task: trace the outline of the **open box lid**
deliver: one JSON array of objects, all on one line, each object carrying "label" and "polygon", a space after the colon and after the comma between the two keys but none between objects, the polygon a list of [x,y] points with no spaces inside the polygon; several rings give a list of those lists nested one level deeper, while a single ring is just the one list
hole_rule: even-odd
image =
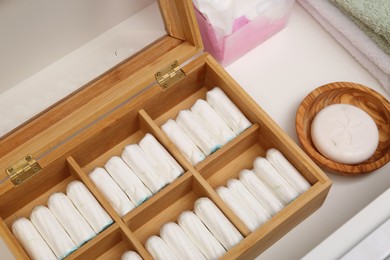
[{"label": "open box lid", "polygon": [[[147,87],[153,85],[158,81],[164,86],[164,76],[171,73],[168,68],[178,69],[172,65],[175,60],[179,66],[203,51],[203,47],[191,0],[158,0],[159,5],[167,34],[117,66],[85,85],[80,87],[77,91],[66,97],[0,139],[0,195],[22,183],[31,176],[60,156],[65,156],[57,152],[59,147],[66,145],[71,140],[79,137],[82,132],[98,122],[116,108],[139,94]],[[159,71],[163,78],[156,80]]]}]

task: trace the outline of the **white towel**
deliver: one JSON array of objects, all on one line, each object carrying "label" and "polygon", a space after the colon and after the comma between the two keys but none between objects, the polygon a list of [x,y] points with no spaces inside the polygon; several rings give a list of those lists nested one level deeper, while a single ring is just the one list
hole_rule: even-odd
[{"label": "white towel", "polygon": [[219,149],[223,144],[221,140],[205,127],[200,119],[197,115],[193,113],[189,110],[183,110],[179,112],[176,121],[178,124],[184,131],[200,149],[207,156]]},{"label": "white towel", "polygon": [[147,133],[144,137],[139,143],[140,147],[149,158],[153,161],[156,166],[162,173],[166,175],[171,182],[178,178],[178,177],[184,173],[184,170],[179,164],[172,156],[156,139],[153,135]]},{"label": "white towel", "polygon": [[79,181],[74,181],[68,184],[66,192],[67,195],[78,210],[97,234],[109,226],[113,223],[112,219],[102,207],[96,199],[83,183]]},{"label": "white towel", "polygon": [[15,221],[12,225],[12,232],[16,238],[21,244],[31,259],[48,260],[56,260],[57,258],[42,237],[38,232],[32,223],[26,218],[20,218]]},{"label": "white towel", "polygon": [[222,245],[218,241],[210,232],[207,228],[202,222],[196,215],[196,214],[191,211],[184,211],[179,215],[178,219],[178,223],[183,230],[192,241],[199,249],[207,259],[218,259],[227,252]]},{"label": "white towel", "polygon": [[200,162],[206,158],[206,157],[200,150],[187,134],[180,128],[176,121],[169,119],[166,123],[161,126],[162,129],[169,138],[191,163],[192,165],[196,165]]},{"label": "white towel", "polygon": [[240,242],[243,238],[243,236],[221,211],[210,199],[206,197],[202,197],[195,201],[194,209],[195,213],[202,221],[211,232],[224,247],[227,251]]},{"label": "white towel", "polygon": [[236,179],[231,179],[227,181],[227,185],[228,189],[232,191],[239,199],[239,200],[249,208],[256,217],[260,224],[260,225],[264,223],[269,219],[271,218],[271,216],[261,203],[258,201],[256,199],[244,185],[240,180]]},{"label": "white towel", "polygon": [[59,193],[53,193],[48,199],[47,203],[49,208],[65,230],[69,235],[78,247],[79,247],[94,237],[96,234],[70,200],[65,194],[57,192]]},{"label": "white towel", "polygon": [[351,20],[341,12],[338,8],[328,1],[308,0],[297,0],[323,27],[359,62],[380,82],[386,91],[390,93],[390,56],[388,55],[368,36]]},{"label": "white towel", "polygon": [[137,176],[130,168],[121,158],[117,156],[112,156],[107,162],[104,166],[107,171],[110,175],[126,194],[128,196],[135,206],[138,206],[150,197],[152,196],[152,194]]},{"label": "white towel", "polygon": [[122,255],[121,260],[142,260],[142,259],[139,254],[133,251],[127,251],[123,254]]},{"label": "white towel", "polygon": [[239,175],[239,179],[250,192],[264,207],[271,216],[275,215],[278,212],[283,208],[283,204],[263,182],[257,177],[253,171],[247,170],[242,170]]},{"label": "white towel", "polygon": [[281,176],[285,178],[288,183],[299,193],[302,194],[312,186],[310,184],[299,172],[284,156],[280,151],[274,148],[272,148],[267,150],[266,155],[267,160],[269,161],[280,174]]},{"label": "white towel", "polygon": [[191,111],[195,114],[198,115],[206,127],[216,136],[221,140],[223,145],[235,138],[236,134],[234,132],[218,114],[205,100],[200,99],[191,107]]},{"label": "white towel", "polygon": [[77,249],[76,245],[66,232],[50,210],[44,206],[36,206],[32,211],[30,215],[30,220],[49,246],[54,253],[58,259],[62,259],[69,255]]},{"label": "white towel", "polygon": [[128,213],[136,207],[134,205],[127,196],[114,180],[112,179],[104,168],[97,167],[88,175],[92,181],[101,192],[111,205],[116,212],[122,217]]},{"label": "white towel", "polygon": [[257,157],[254,162],[254,171],[257,177],[259,177],[264,183],[268,185],[271,189],[281,200],[286,206],[288,204],[292,201],[300,194],[295,190],[293,188],[279,173],[272,165],[267,159],[261,157]]},{"label": "white towel", "polygon": [[206,259],[195,245],[188,237],[184,232],[179,225],[173,222],[168,222],[161,227],[160,232],[160,236],[172,250],[180,259],[198,260]]},{"label": "white towel", "polygon": [[216,192],[229,207],[247,227],[252,232],[257,229],[260,225],[261,224],[257,219],[253,212],[247,207],[245,203],[241,202],[237,196],[227,188],[223,186],[221,186],[216,188]]},{"label": "white towel", "polygon": [[251,123],[239,109],[222,90],[218,87],[214,87],[212,90],[208,91],[206,95],[207,101],[212,107],[224,120],[235,133],[239,134],[252,125]]},{"label": "white towel", "polygon": [[177,256],[176,256],[169,246],[165,243],[163,239],[158,236],[150,236],[152,237],[148,238],[145,244],[145,247],[147,250],[155,260],[182,260]]},{"label": "white towel", "polygon": [[148,159],[148,158],[142,150],[137,144],[132,144],[125,147],[121,156],[126,163],[134,172],[141,180],[146,186],[153,194],[157,192],[168,184],[169,184],[169,179],[162,173],[156,168],[152,161]]}]

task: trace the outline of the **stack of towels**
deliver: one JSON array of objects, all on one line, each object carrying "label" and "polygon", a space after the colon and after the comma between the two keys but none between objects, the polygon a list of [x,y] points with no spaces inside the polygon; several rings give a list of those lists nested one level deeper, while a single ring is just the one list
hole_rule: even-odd
[{"label": "stack of towels", "polygon": [[370,72],[380,82],[387,92],[390,92],[390,0],[297,0],[322,26]]}]

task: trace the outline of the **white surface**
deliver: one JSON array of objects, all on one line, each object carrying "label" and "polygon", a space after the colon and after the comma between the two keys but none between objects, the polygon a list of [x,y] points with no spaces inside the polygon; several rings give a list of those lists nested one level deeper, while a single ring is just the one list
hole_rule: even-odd
[{"label": "white surface", "polygon": [[[382,89],[377,81],[358,63],[296,3],[289,23],[286,28],[229,66],[227,70],[238,82],[282,128],[294,141],[298,142],[295,127],[295,113],[302,99],[315,88],[327,83],[337,81],[353,81],[368,86],[382,94],[385,98],[389,99],[389,95]],[[258,259],[298,259],[306,254],[344,223],[383,192],[390,187],[390,163],[370,174],[352,178],[328,174],[334,183],[323,206],[262,254]],[[7,255],[8,251],[2,247],[0,255],[3,260],[13,259]],[[365,227],[369,228],[369,223],[360,223]],[[333,250],[332,245],[326,250]],[[373,211],[372,215],[380,212]],[[353,239],[353,235],[347,239]]]}]

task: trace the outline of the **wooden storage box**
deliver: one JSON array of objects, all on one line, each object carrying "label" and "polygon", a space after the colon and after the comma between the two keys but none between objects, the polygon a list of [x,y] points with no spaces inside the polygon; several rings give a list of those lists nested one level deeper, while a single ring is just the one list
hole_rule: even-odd
[{"label": "wooden storage box", "polygon": [[[246,238],[224,255],[224,259],[248,259],[257,256],[322,205],[332,183],[327,177],[223,69],[208,53],[202,53],[202,45],[191,1],[173,0],[159,0],[168,35],[129,59],[7,136],[0,141],[1,184],[0,189],[0,232],[1,236],[17,259],[29,259],[28,255],[10,231],[13,221],[20,217],[27,217],[36,205],[45,205],[50,194],[59,191],[64,192],[68,183],[74,180],[80,180],[86,185],[114,220],[112,225],[70,255],[68,259],[118,259],[127,250],[135,250],[145,259],[152,259],[144,247],[147,237],[158,234],[161,226],[168,221],[175,221],[183,210],[192,210],[195,199],[205,196],[210,198]],[[125,145],[138,142],[147,133],[152,133],[167,149],[185,169],[186,173],[121,219],[87,175],[95,167],[103,165],[111,156],[120,154]],[[250,232],[219,197],[213,189],[220,185],[225,185],[227,180],[238,175],[239,170],[251,167],[253,160],[256,156],[264,156],[267,149],[272,147],[278,148],[310,183],[312,187],[254,232]],[[159,127],[168,119],[176,117],[179,110],[189,108],[198,98],[205,98],[205,92],[218,85],[241,110],[254,125],[194,167],[185,158]],[[177,76],[157,84],[155,74],[176,60],[182,69],[168,74]],[[17,172],[17,162],[29,154],[37,160],[38,165],[28,163]],[[189,63],[181,65],[191,58]]]}]

